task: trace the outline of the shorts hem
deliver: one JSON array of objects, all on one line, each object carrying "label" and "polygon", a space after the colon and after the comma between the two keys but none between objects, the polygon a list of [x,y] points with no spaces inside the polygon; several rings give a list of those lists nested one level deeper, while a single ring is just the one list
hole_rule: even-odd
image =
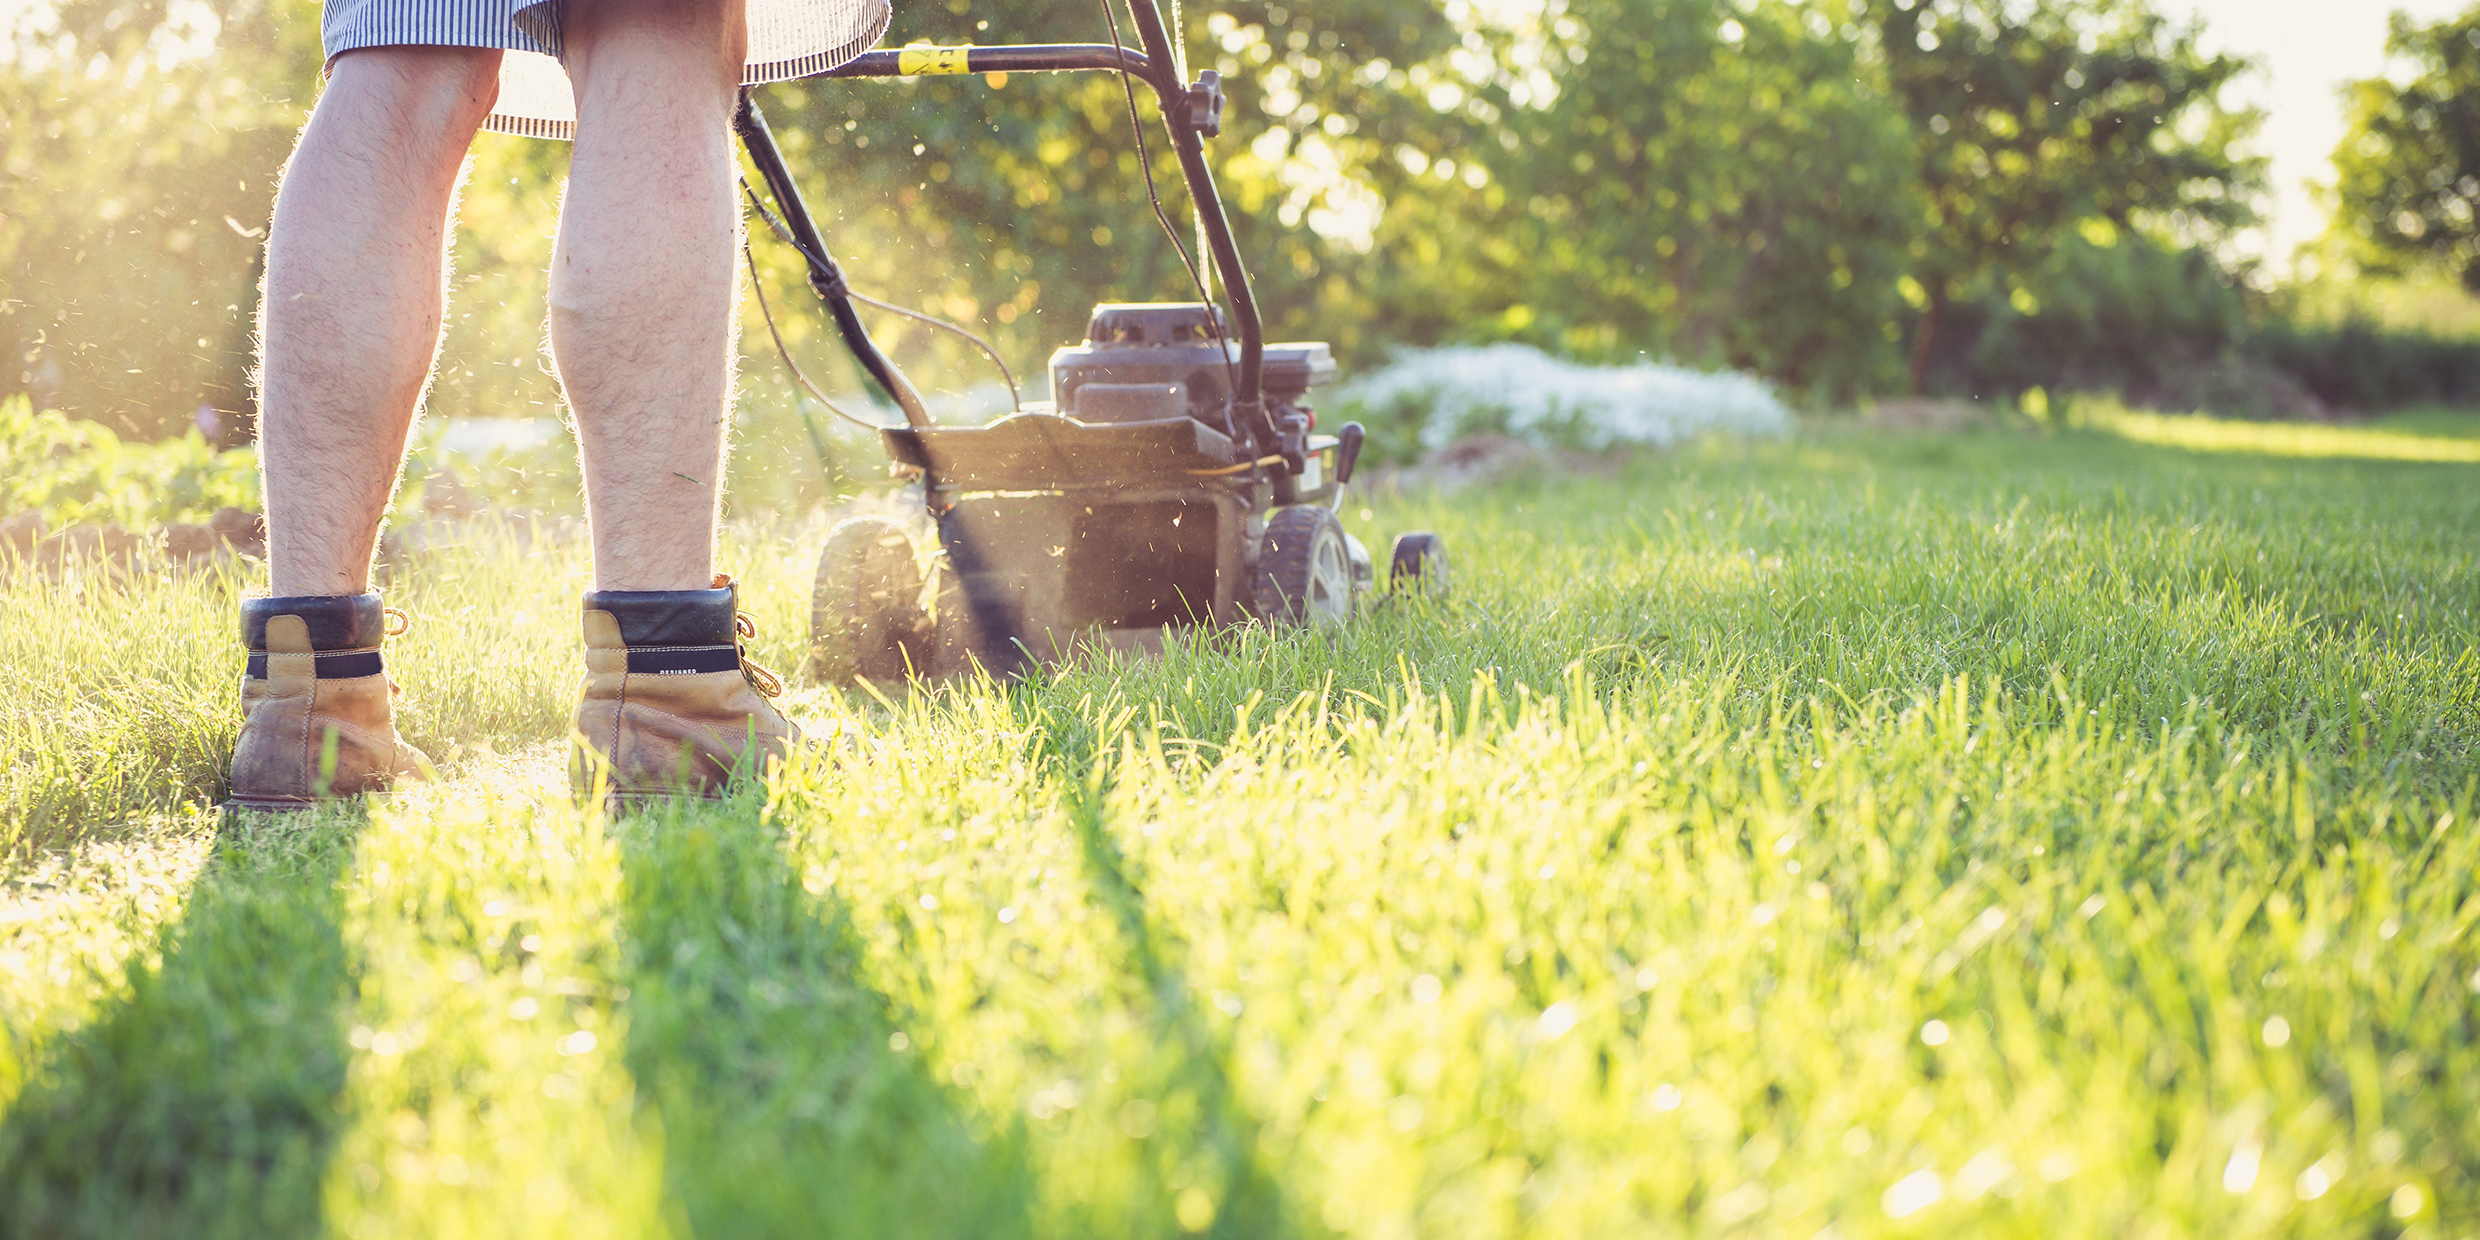
[{"label": "shorts hem", "polygon": [[325,59],[323,72],[331,72],[336,60],[347,52],[380,47],[442,47],[531,52],[553,56],[539,41],[518,31],[463,36],[426,33],[418,36],[376,31],[351,33],[324,40]]},{"label": "shorts hem", "polygon": [[[560,60],[557,37],[546,39],[526,29],[526,18],[514,17],[498,28],[464,31],[389,29],[386,23],[372,23],[347,30],[322,32],[326,57],[321,76],[330,75],[337,60],[345,53],[377,47],[459,47],[536,54]],[[882,41],[892,22],[891,6],[882,4],[868,26],[853,38],[833,48],[794,57],[746,64],[742,77],[743,86],[756,86],[823,74],[852,61]],[[482,131],[549,140],[574,141],[576,126],[574,118],[494,111],[478,126]],[[517,10],[521,13],[546,6],[538,0]]]},{"label": "shorts hem", "polygon": [[519,116],[494,113],[480,125],[480,131],[523,137],[562,141],[574,141],[575,121],[529,116]]}]

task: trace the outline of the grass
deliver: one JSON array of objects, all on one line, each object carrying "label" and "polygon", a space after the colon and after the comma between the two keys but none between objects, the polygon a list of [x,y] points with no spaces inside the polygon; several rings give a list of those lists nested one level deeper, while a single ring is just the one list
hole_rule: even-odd
[{"label": "grass", "polygon": [[[13,581],[0,589],[9,930],[0,945],[0,1235],[1531,1235],[2470,1235],[2480,1231],[2480,753],[2480,472],[2465,464],[2184,449],[2103,435],[1918,437],[1819,432],[1781,445],[1708,445],[1585,476],[1534,474],[1455,496],[1378,497],[1346,516],[1361,533],[1437,527],[1457,556],[1457,601],[1387,610],[1336,636],[1244,633],[1140,663],[879,700],[805,688],[799,713],[854,734],[730,801],[611,821],[567,803],[558,748],[575,653],[576,552],[488,534],[404,570],[388,587],[417,623],[392,653],[411,737],[447,760],[440,784],[285,826],[219,830],[205,813],[234,724],[231,579]],[[806,562],[822,531],[736,532],[767,661],[797,664]]]},{"label": "grass", "polygon": [[2433,425],[2433,418],[2414,413],[2395,416],[2374,427],[2327,426],[2305,423],[2228,420],[2198,415],[2169,415],[2129,411],[2109,401],[2078,412],[2097,428],[2134,441],[2201,451],[2328,459],[2338,458],[2480,464],[2480,441],[2468,434],[2468,414],[2451,434],[2423,433]]}]

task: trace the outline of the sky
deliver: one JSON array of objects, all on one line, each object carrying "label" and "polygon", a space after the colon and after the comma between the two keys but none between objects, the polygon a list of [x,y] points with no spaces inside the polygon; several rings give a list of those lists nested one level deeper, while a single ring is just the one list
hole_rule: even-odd
[{"label": "sky", "polygon": [[2338,90],[2346,81],[2380,75],[2387,71],[2384,43],[2388,13],[2408,10],[2416,20],[2433,21],[2463,10],[2472,0],[2161,0],[2161,12],[2204,19],[2204,47],[2250,56],[2260,68],[2236,87],[2237,98],[2265,110],[2266,117],[2255,146],[2272,160],[2269,179],[2275,195],[2266,205],[2272,220],[2245,248],[2264,255],[2283,270],[2294,247],[2322,233],[2326,221],[2305,187],[2307,181],[2331,181],[2330,155],[2344,134]]}]

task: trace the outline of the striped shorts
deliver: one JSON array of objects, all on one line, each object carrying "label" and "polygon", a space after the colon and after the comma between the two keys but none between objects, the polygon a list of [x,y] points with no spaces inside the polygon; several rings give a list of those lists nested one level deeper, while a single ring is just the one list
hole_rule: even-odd
[{"label": "striped shorts", "polygon": [[[505,133],[564,139],[573,136],[575,116],[572,92],[561,62],[561,6],[581,0],[324,0],[321,37],[328,62],[347,51],[376,46],[437,45],[506,49],[497,104],[483,128]],[[746,0],[750,48],[743,83],[752,85],[817,74],[845,63],[875,45],[885,33],[890,20],[890,0]]]}]

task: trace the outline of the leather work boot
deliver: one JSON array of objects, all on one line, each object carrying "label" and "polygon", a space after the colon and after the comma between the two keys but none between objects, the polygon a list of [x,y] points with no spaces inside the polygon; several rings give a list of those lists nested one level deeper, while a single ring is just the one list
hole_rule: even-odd
[{"label": "leather work boot", "polygon": [[593,791],[600,776],[612,801],[627,802],[682,795],[717,797],[738,773],[761,774],[769,759],[782,759],[801,738],[800,730],[769,701],[783,692],[779,678],[746,657],[740,641],[755,634],[751,620],[736,610],[736,586],[729,576],[718,575],[709,590],[648,592],[596,591],[585,594],[583,618],[587,671],[575,717],[571,783],[581,795]]},{"label": "leather work boot", "polygon": [[397,689],[385,674],[381,650],[390,615],[376,592],[355,596],[313,596],[245,599],[241,605],[242,636],[248,655],[242,690],[243,722],[232,761],[228,807],[264,811],[299,810],[325,800],[385,790],[398,781],[429,776],[429,759],[401,739],[392,725],[392,698]]}]

